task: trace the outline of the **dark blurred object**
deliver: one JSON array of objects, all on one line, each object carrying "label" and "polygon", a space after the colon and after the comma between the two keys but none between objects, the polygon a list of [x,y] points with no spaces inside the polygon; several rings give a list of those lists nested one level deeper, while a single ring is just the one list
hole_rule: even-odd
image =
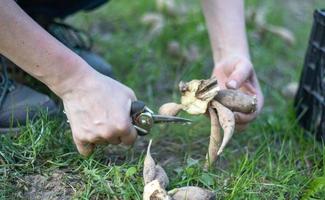
[{"label": "dark blurred object", "polygon": [[299,89],[297,94],[295,98],[295,104],[297,115],[298,120],[302,127],[311,132],[316,134],[317,139],[325,141],[325,10],[315,10],[314,15],[314,20],[309,42],[308,48],[306,53],[305,58],[303,70],[301,76]]},{"label": "dark blurred object", "polygon": [[109,0],[53,0],[16,0],[17,4],[22,7],[24,11],[34,18],[39,18],[43,17],[48,18],[64,18],[68,16],[81,10],[92,10],[107,2]]}]

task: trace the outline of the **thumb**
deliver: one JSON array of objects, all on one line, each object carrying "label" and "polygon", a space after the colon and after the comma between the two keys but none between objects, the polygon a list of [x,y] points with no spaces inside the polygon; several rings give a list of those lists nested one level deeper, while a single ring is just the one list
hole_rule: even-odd
[{"label": "thumb", "polygon": [[245,63],[238,63],[234,70],[228,78],[227,82],[226,83],[226,87],[229,89],[237,89],[247,80],[248,80],[252,70],[252,68],[249,64]]}]

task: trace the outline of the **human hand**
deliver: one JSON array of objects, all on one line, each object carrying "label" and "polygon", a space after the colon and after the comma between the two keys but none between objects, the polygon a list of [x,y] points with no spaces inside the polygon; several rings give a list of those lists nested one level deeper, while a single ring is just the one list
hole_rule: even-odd
[{"label": "human hand", "polygon": [[75,83],[70,91],[61,96],[64,106],[65,111],[71,127],[74,141],[80,154],[87,156],[92,152],[96,144],[118,144],[122,143],[128,145],[133,144],[137,136],[136,130],[132,124],[130,113],[131,102],[137,99],[136,98],[132,90],[126,86],[110,78],[93,71],[87,73],[82,79]]},{"label": "human hand", "polygon": [[243,56],[231,56],[220,60],[215,66],[212,75],[216,77],[221,88],[224,89],[238,89],[248,94],[252,95],[256,95],[257,99],[257,108],[255,112],[248,114],[240,113],[236,112],[235,114],[236,126],[236,130],[241,131],[245,129],[251,121],[255,119],[260,112],[263,106],[264,99],[257,77],[252,64],[249,59]]}]

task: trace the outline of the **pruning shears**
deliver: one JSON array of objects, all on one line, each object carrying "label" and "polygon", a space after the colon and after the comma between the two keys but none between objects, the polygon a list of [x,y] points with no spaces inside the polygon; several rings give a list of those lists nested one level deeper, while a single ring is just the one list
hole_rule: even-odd
[{"label": "pruning shears", "polygon": [[133,101],[131,105],[131,114],[132,122],[134,126],[137,130],[138,135],[143,136],[149,134],[151,129],[152,128],[154,124],[161,123],[173,123],[190,124],[192,121],[188,119],[179,117],[172,116],[160,115],[155,114],[152,110],[147,107],[144,102],[140,101]]}]

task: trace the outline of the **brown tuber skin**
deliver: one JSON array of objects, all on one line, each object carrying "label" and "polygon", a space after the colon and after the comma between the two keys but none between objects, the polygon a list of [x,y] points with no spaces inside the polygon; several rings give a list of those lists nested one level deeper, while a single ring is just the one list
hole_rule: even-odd
[{"label": "brown tuber skin", "polygon": [[213,101],[212,104],[213,107],[217,110],[219,118],[219,121],[224,133],[223,139],[220,147],[217,153],[217,155],[220,155],[227,144],[230,140],[234,132],[235,124],[235,120],[233,112],[226,107],[224,106],[220,103],[216,101]]},{"label": "brown tuber skin", "polygon": [[[256,111],[257,104],[257,100],[255,96],[251,96],[238,90],[220,90],[218,86],[216,78],[213,77],[206,80],[193,80],[189,82],[179,82],[179,88],[181,95],[181,104],[173,103],[162,105],[161,110],[161,114],[175,115],[179,112],[180,108],[190,114],[195,115],[209,113],[211,120],[211,130],[209,148],[207,155],[207,161],[204,168],[207,168],[213,164],[217,158],[222,152],[225,147],[229,142],[235,130],[235,121],[234,112],[239,112],[247,114]],[[223,137],[221,143],[220,126],[223,130]]]},{"label": "brown tuber skin", "polygon": [[145,200],[150,200],[154,199],[161,200],[172,200],[170,197],[167,193],[165,189],[169,183],[169,180],[167,175],[163,168],[160,166],[155,164],[155,162],[151,156],[150,150],[152,142],[152,140],[150,140],[148,147],[146,156],[144,161],[143,176],[145,185],[144,189],[143,198]]},{"label": "brown tuber skin", "polygon": [[168,192],[169,196],[170,194],[174,200],[215,200],[216,198],[215,194],[212,192],[208,190],[193,186],[186,186],[188,187],[177,188]]},{"label": "brown tuber skin", "polygon": [[143,176],[145,184],[149,184],[147,183],[154,181],[152,180],[157,180],[160,184],[161,186],[165,188],[169,183],[169,180],[167,175],[163,168],[159,165],[156,165],[155,162],[151,156],[150,150],[152,142],[152,140],[150,140],[148,147],[146,156],[144,162]]},{"label": "brown tuber skin", "polygon": [[209,144],[208,153],[206,159],[205,167],[203,168],[207,169],[209,168],[211,164],[215,162],[217,158],[217,153],[220,147],[221,141],[222,139],[220,131],[221,131],[219,122],[217,114],[214,108],[208,108],[211,122],[211,127],[210,140]]},{"label": "brown tuber skin", "polygon": [[240,91],[236,90],[231,90],[227,89],[229,90],[220,90],[216,96],[213,98],[217,101],[232,111],[248,114],[256,111],[257,100],[255,96],[251,96]]}]

